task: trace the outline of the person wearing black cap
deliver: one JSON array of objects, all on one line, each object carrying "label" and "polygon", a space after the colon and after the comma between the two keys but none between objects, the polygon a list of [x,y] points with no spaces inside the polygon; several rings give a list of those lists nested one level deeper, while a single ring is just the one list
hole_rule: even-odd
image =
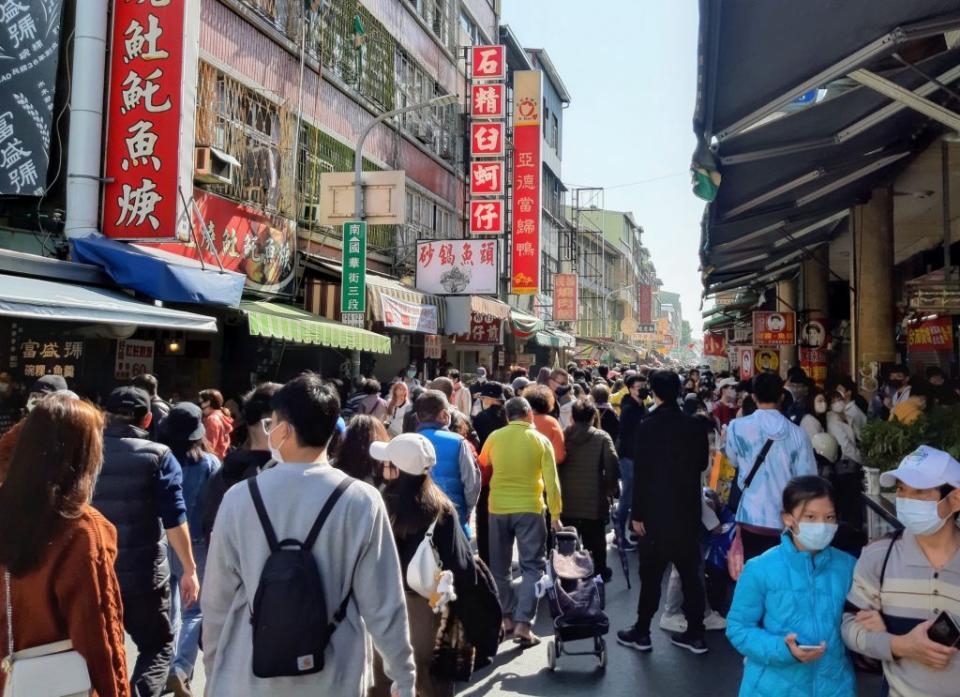
[{"label": "person wearing black cap", "polygon": [[161,425],[171,410],[171,405],[163,399],[159,397],[159,383],[157,379],[153,374],[145,373],[135,377],[132,381],[132,386],[142,389],[147,392],[150,397],[150,408],[152,415],[152,420],[148,432],[151,440],[157,441],[159,438]]},{"label": "person wearing black cap", "polygon": [[197,602],[200,587],[192,551],[182,486],[182,469],[169,447],[146,440],[151,418],[149,394],[133,386],[114,389],[105,402],[108,424],[104,434],[103,465],[94,493],[93,504],[118,530],[118,551],[116,567],[124,608],[124,626],[139,650],[131,680],[134,694],[158,696],[164,691],[174,652],[174,645],[170,622],[170,588],[164,531],[183,569],[179,592],[185,608]]},{"label": "person wearing black cap", "polygon": [[[505,397],[503,385],[498,382],[491,381],[481,384],[477,397],[483,409],[474,417],[473,424],[479,440],[481,448],[491,433],[507,425],[508,421],[504,407]],[[483,476],[481,483],[481,491],[475,512],[477,548],[481,559],[489,565],[489,483],[489,476]]]},{"label": "person wearing black cap", "polygon": [[[159,433],[161,442],[169,447],[182,468],[182,485],[192,549],[199,579],[203,579],[206,555],[203,521],[206,515],[204,493],[222,464],[205,446],[205,429],[202,410],[198,405],[188,402],[181,402],[172,407],[164,420]],[[189,685],[198,653],[202,618],[198,602],[187,608],[181,607],[178,595],[183,570],[176,555],[168,555],[171,571],[172,610],[171,614],[176,638],[176,651],[166,688],[173,691],[175,697],[183,697],[190,694]]]}]

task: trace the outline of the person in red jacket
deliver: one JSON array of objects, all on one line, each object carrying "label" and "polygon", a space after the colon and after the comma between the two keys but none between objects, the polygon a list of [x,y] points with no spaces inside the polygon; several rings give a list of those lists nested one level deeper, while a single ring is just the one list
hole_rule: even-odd
[{"label": "person in red jacket", "polygon": [[206,434],[205,439],[210,450],[214,454],[222,461],[230,449],[230,435],[233,429],[233,421],[230,415],[223,409],[224,399],[222,393],[214,389],[207,389],[200,392],[199,399],[200,405],[203,411],[203,422]]}]

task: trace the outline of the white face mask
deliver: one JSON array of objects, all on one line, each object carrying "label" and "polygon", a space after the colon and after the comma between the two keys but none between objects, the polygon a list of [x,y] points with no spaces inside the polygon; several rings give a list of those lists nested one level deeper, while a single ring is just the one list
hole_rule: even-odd
[{"label": "white face mask", "polygon": [[282,446],[286,439],[285,437],[276,447],[272,444],[272,433],[282,424],[278,424],[271,429],[271,430],[267,432],[267,444],[273,460],[278,463],[282,463],[284,461],[279,449]]},{"label": "white face mask", "polygon": [[796,530],[792,530],[795,541],[808,550],[815,551],[820,551],[829,546],[835,536],[838,528],[838,524],[809,522],[800,522]]},{"label": "white face mask", "polygon": [[938,502],[896,497],[896,516],[904,525],[907,531],[918,536],[931,535],[939,531],[946,521],[938,516]]},{"label": "white face mask", "polygon": [[835,413],[842,413],[845,411],[845,407],[844,403],[838,401],[831,404],[831,410]]}]

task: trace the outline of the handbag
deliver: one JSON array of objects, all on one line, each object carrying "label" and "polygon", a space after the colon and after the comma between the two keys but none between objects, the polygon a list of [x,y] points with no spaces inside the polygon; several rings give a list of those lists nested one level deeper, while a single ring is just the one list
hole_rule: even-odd
[{"label": "handbag", "polygon": [[432,597],[436,590],[440,575],[443,569],[438,553],[433,543],[433,534],[437,523],[435,519],[428,529],[408,565],[406,576],[408,586],[414,591],[428,600]]},{"label": "handbag", "polygon": [[443,611],[431,658],[430,672],[433,677],[443,680],[457,681],[464,682],[469,680],[475,668],[476,649],[467,638],[463,624],[448,604]]},{"label": "handbag", "polygon": [[13,642],[12,603],[9,572],[5,570],[4,577],[8,641],[7,654],[2,663],[2,670],[5,676],[4,697],[84,697],[91,693],[92,688],[86,661],[73,647],[70,639],[30,648],[15,652]]}]

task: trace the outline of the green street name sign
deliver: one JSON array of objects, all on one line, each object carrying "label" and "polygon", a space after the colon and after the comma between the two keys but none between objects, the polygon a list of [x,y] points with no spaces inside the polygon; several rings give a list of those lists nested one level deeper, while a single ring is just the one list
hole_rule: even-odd
[{"label": "green street name sign", "polygon": [[366,285],[365,281],[366,259],[367,223],[362,221],[348,221],[343,224],[343,243],[341,297],[341,311],[343,324],[359,327],[363,327],[366,313]]}]

